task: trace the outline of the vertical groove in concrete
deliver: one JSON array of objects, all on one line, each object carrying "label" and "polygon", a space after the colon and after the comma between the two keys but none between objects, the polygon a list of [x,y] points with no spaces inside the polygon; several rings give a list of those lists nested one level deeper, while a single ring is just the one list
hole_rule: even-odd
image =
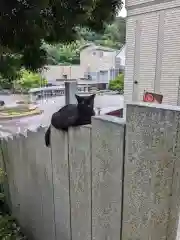
[{"label": "vertical groove in concrete", "polygon": [[67,155],[68,153],[68,160],[67,158],[68,162],[68,174],[69,190],[69,211],[70,227],[70,240],[72,240],[72,211],[71,196],[71,180],[70,165],[70,158],[69,154],[70,150],[69,135],[70,134],[67,134],[67,138],[68,150]]},{"label": "vertical groove in concrete", "polygon": [[123,217],[124,211],[123,213],[124,197],[124,180],[125,174],[124,176],[125,172],[125,158],[126,142],[126,124],[124,127],[124,133],[123,140],[124,144],[123,149],[123,158],[122,173],[122,190],[121,197],[122,195],[121,200],[121,215],[120,230],[120,240],[123,240],[123,235],[122,237],[123,231],[122,233],[123,225]]},{"label": "vertical groove in concrete", "polygon": [[89,240],[93,240],[92,235],[92,226],[93,222],[92,215],[92,209],[93,205],[92,200],[92,170],[93,172],[92,167],[92,130],[91,128],[90,135],[90,188],[91,202],[91,239]]},{"label": "vertical groove in concrete", "polygon": [[[139,80],[140,64],[140,48],[141,32],[141,27],[140,20],[136,20],[135,38],[135,42],[134,51],[135,51],[134,56],[134,71],[133,88],[132,99],[133,101],[137,101],[138,95],[138,89],[139,82],[140,78]],[[138,83],[136,84],[135,85],[136,80]]]},{"label": "vertical groove in concrete", "polygon": [[159,24],[158,31],[157,46],[156,63],[156,68],[154,84],[154,91],[158,93],[160,93],[160,88],[161,76],[162,64],[162,60],[164,44],[164,11],[161,11],[159,15]]},{"label": "vertical groove in concrete", "polygon": [[50,163],[52,172],[51,179],[52,187],[52,191],[53,207],[53,216],[54,232],[54,240],[57,240],[57,231],[56,227],[57,229],[56,223],[55,208],[55,196],[54,181],[54,173],[53,169],[52,154],[52,148],[50,148]]},{"label": "vertical groove in concrete", "polygon": [[178,91],[177,104],[179,107],[180,105],[180,76],[179,79]]}]

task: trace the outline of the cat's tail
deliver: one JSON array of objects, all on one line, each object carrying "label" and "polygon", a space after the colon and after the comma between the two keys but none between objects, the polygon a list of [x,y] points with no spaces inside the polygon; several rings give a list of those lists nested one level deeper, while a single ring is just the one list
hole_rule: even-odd
[{"label": "cat's tail", "polygon": [[51,131],[51,127],[50,125],[45,134],[45,143],[46,147],[50,147],[50,146],[51,142],[50,144],[51,135],[50,137]]}]

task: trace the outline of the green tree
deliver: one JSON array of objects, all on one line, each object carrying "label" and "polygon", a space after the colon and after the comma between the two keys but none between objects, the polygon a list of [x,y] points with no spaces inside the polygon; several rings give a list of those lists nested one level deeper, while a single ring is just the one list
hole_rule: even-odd
[{"label": "green tree", "polygon": [[[42,45],[43,41],[50,43],[54,43],[71,41],[77,38],[78,35],[76,26],[84,26],[96,31],[101,31],[104,27],[106,22],[111,22],[122,6],[121,0],[110,0],[106,1],[102,0],[80,0],[76,1],[68,0],[56,0],[52,1],[48,0],[13,0],[15,1],[0,0],[0,33],[1,31],[0,40],[0,63],[9,60],[9,56],[11,57],[11,61],[5,66],[5,70],[2,66],[0,72],[3,78],[8,78],[9,68],[13,72],[12,77],[18,68],[19,71],[19,66],[32,70],[36,70],[42,67],[46,62],[47,57],[46,52]],[[18,66],[13,63],[15,58],[18,62]]]},{"label": "green tree", "polygon": [[0,89],[12,89],[13,85],[13,81],[9,80],[10,79],[5,79],[0,76]]},{"label": "green tree", "polygon": [[106,25],[105,31],[100,33],[95,32],[90,30],[89,28],[83,27],[76,27],[76,31],[78,32],[78,36],[79,40],[73,42],[68,44],[50,44],[44,43],[43,46],[47,53],[47,64],[53,65],[64,64],[79,64],[80,60],[80,51],[84,44],[85,45],[91,42],[100,45],[116,49],[120,49],[125,42],[126,28],[126,23],[124,18],[119,18],[118,16],[112,24],[108,25]]},{"label": "green tree", "polygon": [[21,89],[23,91],[27,91],[31,88],[34,88],[46,85],[47,83],[47,81],[43,78],[42,77],[40,74],[28,71],[23,69],[20,73],[21,73],[21,77],[17,80],[15,81],[15,85],[14,83],[16,89]]},{"label": "green tree", "polygon": [[119,17],[117,18],[116,18],[114,22],[111,24],[107,25],[106,29],[105,27],[105,31],[104,35],[106,39],[110,39],[115,43],[123,44],[125,43],[126,33],[126,19],[124,18]]},{"label": "green tree", "polygon": [[4,195],[3,187],[2,187],[5,182],[6,178],[6,173],[2,170],[4,169],[0,168],[0,239],[8,240],[17,239],[27,240],[27,239],[21,232],[20,228],[13,217],[9,215],[9,208],[7,203],[6,202],[5,193]]},{"label": "green tree", "polygon": [[89,28],[85,27],[77,27],[78,35],[80,40],[84,40],[88,42],[94,42],[98,39],[101,39],[103,35],[103,33],[101,32],[98,33],[93,31]]},{"label": "green tree", "polygon": [[20,56],[17,54],[13,54],[5,53],[1,55],[1,52],[0,55],[0,87],[3,88],[11,88],[13,82],[19,75],[19,71],[21,67],[20,60]]},{"label": "green tree", "polygon": [[48,56],[48,58],[47,63],[51,65],[66,64],[79,64],[80,62],[80,49],[82,46],[84,42],[82,41],[77,41],[67,44],[60,44],[54,45],[44,44],[44,46],[47,52]]},{"label": "green tree", "polygon": [[121,17],[117,17],[111,24],[107,24],[103,32],[99,33],[94,32],[87,28],[78,28],[79,36],[80,39],[84,39],[86,41],[93,42],[98,45],[106,46],[111,48],[120,49],[125,42],[126,34],[126,19]]},{"label": "green tree", "polygon": [[124,90],[124,74],[122,73],[120,73],[115,79],[110,81],[109,85],[109,89],[115,91],[119,91],[119,92]]}]

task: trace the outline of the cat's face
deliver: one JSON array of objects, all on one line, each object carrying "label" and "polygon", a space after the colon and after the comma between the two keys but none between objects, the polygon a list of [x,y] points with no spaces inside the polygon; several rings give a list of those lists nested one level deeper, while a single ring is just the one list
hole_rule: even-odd
[{"label": "cat's face", "polygon": [[81,96],[75,95],[78,103],[78,109],[83,113],[89,115],[91,115],[93,111],[94,107],[94,102],[95,94],[88,96]]}]

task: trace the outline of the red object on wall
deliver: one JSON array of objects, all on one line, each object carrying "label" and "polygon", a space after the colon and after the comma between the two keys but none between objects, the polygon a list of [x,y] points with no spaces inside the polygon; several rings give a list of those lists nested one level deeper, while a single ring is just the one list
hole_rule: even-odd
[{"label": "red object on wall", "polygon": [[109,115],[122,118],[123,116],[123,109],[117,109],[117,110],[106,113],[106,115]]},{"label": "red object on wall", "polygon": [[145,92],[143,96],[143,101],[146,102],[156,103],[161,104],[163,99],[163,95],[149,92]]}]

